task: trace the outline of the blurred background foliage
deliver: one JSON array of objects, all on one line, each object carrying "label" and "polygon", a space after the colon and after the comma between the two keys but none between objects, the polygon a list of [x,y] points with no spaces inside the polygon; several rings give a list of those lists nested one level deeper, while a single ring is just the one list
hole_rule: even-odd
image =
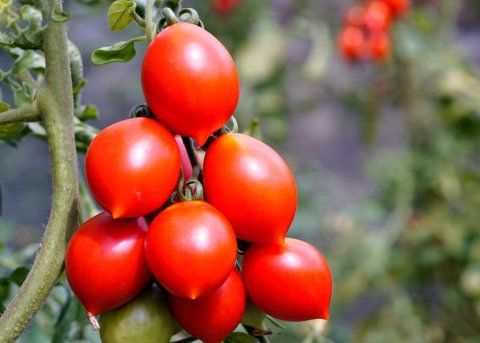
[{"label": "blurred background foliage", "polygon": [[[411,11],[392,27],[392,56],[384,63],[349,63],[342,59],[337,49],[337,37],[345,11],[356,3],[352,0],[240,0],[231,11],[218,12],[209,0],[184,2],[197,9],[207,29],[219,38],[232,53],[237,64],[241,81],[241,99],[235,116],[244,130],[254,118],[260,122],[260,129],[254,133],[283,153],[294,171],[299,191],[299,208],[289,235],[311,241],[321,250],[330,264],[334,281],[333,299],[330,322],[285,323],[286,329],[275,328],[271,342],[390,342],[463,343],[480,342],[480,227],[480,1],[414,0]],[[23,279],[48,216],[50,197],[48,153],[45,143],[28,136],[16,148],[0,144],[0,182],[3,202],[0,220],[0,271],[0,299],[5,304]],[[94,67],[89,60],[93,49],[138,35],[136,27],[120,33],[109,32],[105,16],[110,1],[81,0],[65,3],[73,18],[69,25],[69,37],[80,49],[87,81],[82,98],[99,109],[100,118],[90,123],[101,128],[127,116],[131,107],[143,103],[140,85],[141,57],[145,48],[140,46],[133,62]],[[30,328],[19,342],[41,342],[98,341],[98,336],[87,326],[82,310],[64,282],[60,282]],[[19,100],[3,86],[1,98],[11,104]],[[12,62],[10,57],[0,55],[0,67],[5,70]]]}]

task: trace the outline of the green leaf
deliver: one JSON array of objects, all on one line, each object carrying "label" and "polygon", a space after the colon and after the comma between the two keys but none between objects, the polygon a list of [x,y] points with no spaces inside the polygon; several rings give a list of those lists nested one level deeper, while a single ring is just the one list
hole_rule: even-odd
[{"label": "green leaf", "polygon": [[42,20],[42,16],[41,11],[34,7],[29,5],[24,5],[19,8],[19,11],[21,19],[27,21],[29,24],[29,28],[32,29],[37,29],[41,28]]},{"label": "green leaf", "polygon": [[226,343],[257,343],[257,339],[254,337],[245,333],[237,332],[233,332],[232,334],[227,337],[224,341]]},{"label": "green leaf", "polygon": [[10,54],[17,57],[14,62],[12,70],[12,74],[16,75],[22,70],[28,70],[33,69],[33,70],[42,72],[45,68],[45,58],[37,52],[30,50],[25,50],[18,48],[9,49]]},{"label": "green leaf", "polygon": [[51,16],[52,20],[57,23],[64,22],[71,20],[71,16],[68,12],[62,11],[58,11],[55,9],[54,9]]},{"label": "green leaf", "polygon": [[111,31],[115,31],[124,29],[129,26],[133,19],[130,13],[135,10],[136,4],[133,0],[116,0],[110,5],[108,12],[108,20],[109,26]]},{"label": "green leaf", "polygon": [[91,119],[97,119],[98,117],[98,111],[97,107],[91,104],[87,104],[83,112],[79,118],[80,119],[83,121]]},{"label": "green leaf", "polygon": [[0,113],[7,111],[10,109],[10,105],[8,103],[0,101]]},{"label": "green leaf", "polygon": [[125,62],[129,61],[135,57],[136,53],[135,49],[134,44],[138,39],[132,39],[125,42],[119,42],[112,45],[108,47],[103,47],[96,50],[92,54],[92,63],[98,66],[104,65],[109,63],[118,62]]}]

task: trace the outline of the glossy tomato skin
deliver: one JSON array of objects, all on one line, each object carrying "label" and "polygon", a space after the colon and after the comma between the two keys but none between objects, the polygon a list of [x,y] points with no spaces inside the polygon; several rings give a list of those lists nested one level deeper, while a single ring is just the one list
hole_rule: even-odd
[{"label": "glossy tomato skin", "polygon": [[245,310],[246,298],[243,282],[239,272],[234,268],[228,278],[220,287],[204,297],[194,300],[186,299],[173,296],[169,296],[169,301],[170,307],[174,316],[181,326],[190,334],[206,343],[219,343],[233,331],[240,323],[243,314]]},{"label": "glossy tomato skin", "polygon": [[384,1],[380,0],[374,0],[369,2],[366,8],[365,13],[365,24],[369,29],[374,30],[388,30],[391,24],[392,20],[392,12],[390,8]]},{"label": "glossy tomato skin", "polygon": [[100,206],[115,218],[131,218],[145,215],[159,208],[168,198],[175,187],[180,174],[180,166],[181,162],[179,149],[173,136],[157,121],[147,118],[131,118],[116,123],[102,130],[93,140],[87,152],[85,162],[85,172],[87,181],[93,196]]},{"label": "glossy tomato skin", "polygon": [[74,234],[67,248],[65,264],[67,277],[72,290],[88,312],[94,315],[113,309],[124,304],[136,296],[143,288],[152,276],[144,256],[144,242],[148,225],[143,217],[135,219],[113,219],[107,212],[102,212],[81,225]]},{"label": "glossy tomato skin", "polygon": [[391,9],[393,14],[398,17],[404,15],[410,10],[411,4],[410,0],[383,0],[390,8]]},{"label": "glossy tomato skin", "polygon": [[240,239],[252,242],[282,242],[293,219],[296,210],[297,198],[295,180],[288,166],[282,157],[270,147],[264,143],[252,137],[243,134],[235,133],[220,136],[209,146],[205,155],[203,174],[205,196],[206,200],[222,212],[232,224],[236,234]]},{"label": "glossy tomato skin", "polygon": [[241,1],[239,0],[211,0],[211,3],[216,13],[223,15],[227,15],[231,13],[240,5]]},{"label": "glossy tomato skin", "polygon": [[338,46],[341,54],[347,61],[354,62],[360,60],[365,57],[365,43],[366,41],[363,29],[355,26],[346,26],[340,33],[338,40]]},{"label": "glossy tomato skin", "polygon": [[239,97],[239,79],[233,59],[223,45],[215,37],[205,30],[195,25],[187,23],[176,23],[162,30],[149,46],[145,54],[142,69],[142,87],[146,102],[158,120],[171,130],[180,135],[193,137],[200,146],[205,143],[209,135],[223,126],[232,115],[237,105]]},{"label": "glossy tomato skin", "polygon": [[145,253],[149,266],[158,282],[168,291],[177,296],[191,299],[195,299],[205,295],[219,287],[225,280],[234,266],[236,255],[236,238],[230,223],[217,209],[203,201],[187,201],[172,205],[160,213],[151,224],[145,240]]},{"label": "glossy tomato skin", "polygon": [[390,55],[391,51],[391,44],[390,35],[386,32],[382,30],[372,31],[367,41],[367,45],[369,50],[370,57],[375,61],[380,63],[387,60]]},{"label": "glossy tomato skin", "polygon": [[245,253],[242,264],[243,279],[249,298],[262,310],[266,313],[281,320],[294,321],[301,321],[313,319],[328,319],[332,288],[332,280],[330,271],[326,261],[318,250],[306,242],[294,239],[286,238],[284,245],[266,244],[254,244]]}]

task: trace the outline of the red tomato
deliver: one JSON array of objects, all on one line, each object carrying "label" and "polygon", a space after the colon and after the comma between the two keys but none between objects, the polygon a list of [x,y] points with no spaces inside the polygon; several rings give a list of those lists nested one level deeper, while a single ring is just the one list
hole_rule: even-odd
[{"label": "red tomato", "polygon": [[408,12],[411,6],[410,0],[383,0],[390,8],[393,14],[398,17],[403,15]]},{"label": "red tomato", "polygon": [[249,298],[262,310],[266,313],[281,320],[294,321],[301,321],[313,319],[328,319],[332,288],[331,274],[327,263],[319,251],[308,243],[296,239],[286,238],[284,245],[268,244],[253,244],[244,255],[242,264],[243,278]]},{"label": "red tomato", "polygon": [[226,279],[234,266],[236,255],[236,239],[231,225],[223,215],[211,205],[202,201],[188,201],[175,204],[162,211],[152,222],[146,237],[145,252],[148,263],[154,275],[163,287],[176,296],[193,299],[200,297],[218,288]]},{"label": "red tomato", "polygon": [[389,56],[391,52],[391,43],[389,34],[387,32],[379,30],[380,31],[372,31],[367,41],[368,51],[369,49],[369,54],[372,59],[377,62],[382,62],[386,60]]},{"label": "red tomato", "polygon": [[148,105],[158,120],[171,130],[180,135],[193,137],[200,146],[205,143],[209,135],[223,126],[232,115],[237,105],[239,97],[239,81],[234,61],[226,49],[215,37],[205,30],[195,25],[187,23],[178,23],[168,27],[161,31],[149,46],[145,54],[142,69],[142,85],[145,98]]},{"label": "red tomato", "polygon": [[349,26],[362,28],[365,24],[365,11],[364,7],[360,6],[352,6],[346,13],[344,20],[345,26]]},{"label": "red tomato", "polygon": [[144,218],[130,219],[113,219],[107,212],[102,212],[81,225],[73,236],[67,248],[65,264],[67,277],[71,288],[89,313],[96,315],[115,308],[128,302],[141,291],[152,276],[144,256],[144,244],[145,236],[148,226]]},{"label": "red tomato", "polygon": [[364,31],[360,28],[351,26],[348,26],[342,30],[339,36],[339,41],[338,43],[340,52],[345,59],[353,62],[361,59],[364,57],[365,41]]},{"label": "red tomato", "polygon": [[176,186],[179,177],[181,160],[179,150],[174,138],[160,123],[152,119],[144,118],[130,118],[116,123],[102,130],[93,140],[86,154],[85,167],[86,178],[93,196],[103,209],[112,214],[113,218],[127,218],[145,215],[159,208],[168,198]]},{"label": "red tomato", "polygon": [[246,297],[242,280],[239,272],[234,268],[225,282],[217,289],[211,293],[199,299],[193,300],[170,296],[169,302],[172,313],[181,326],[190,334],[206,343],[219,343],[233,331],[240,323],[243,314],[245,309]]},{"label": "red tomato", "polygon": [[295,180],[288,166],[281,156],[270,147],[259,140],[243,134],[236,133],[223,135],[218,138],[209,146],[205,155],[203,174],[205,196],[208,202],[221,211],[231,223],[237,236],[244,240],[254,242],[282,242],[293,219],[296,210],[297,200]]},{"label": "red tomato", "polygon": [[227,15],[234,11],[238,6],[242,2],[239,0],[211,0],[212,5],[215,11],[220,14],[225,15]]},{"label": "red tomato", "polygon": [[390,8],[384,1],[380,0],[374,0],[369,3],[366,8],[365,13],[365,23],[368,28],[372,30],[388,30],[391,24],[392,18],[392,13]]}]

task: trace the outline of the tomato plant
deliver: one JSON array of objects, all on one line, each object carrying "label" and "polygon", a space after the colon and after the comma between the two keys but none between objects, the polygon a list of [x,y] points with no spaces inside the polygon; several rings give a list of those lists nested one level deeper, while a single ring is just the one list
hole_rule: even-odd
[{"label": "tomato plant", "polygon": [[136,343],[168,343],[173,333],[174,324],[174,320],[170,312],[166,298],[157,287],[152,287],[143,292],[128,303],[118,308],[103,313],[100,318],[100,335],[103,343],[119,343],[123,342]]},{"label": "tomato plant", "polygon": [[367,45],[370,57],[375,61],[381,62],[387,59],[391,52],[391,48],[390,35],[384,31],[379,30],[377,31],[373,31],[370,35],[367,40]]},{"label": "tomato plant", "polygon": [[130,219],[113,219],[109,213],[102,212],[82,224],[77,230],[70,241],[66,254],[65,264],[67,277],[71,288],[90,314],[96,315],[124,304],[137,295],[151,278],[151,274],[144,256],[144,244],[145,236],[148,226],[144,218]]},{"label": "tomato plant", "polygon": [[318,250],[306,242],[286,237],[284,245],[272,244],[254,244],[245,253],[242,264],[243,278],[248,295],[255,305],[268,314],[279,319],[291,321],[301,321],[319,318],[328,320],[332,286],[332,280],[329,268],[326,261]]},{"label": "tomato plant", "polygon": [[182,327],[189,333],[195,337],[200,339],[206,343],[219,343],[233,331],[240,323],[243,314],[245,309],[246,299],[245,292],[241,276],[237,269],[233,269],[228,277],[220,287],[211,293],[201,298],[193,300],[173,296],[169,296],[169,303],[173,314]]},{"label": "tomato plant", "polygon": [[234,112],[239,98],[239,81],[235,65],[231,56],[222,44],[207,31],[195,25],[187,23],[179,23],[170,26],[161,31],[149,46],[145,54],[142,69],[142,87],[146,101],[156,118],[168,128],[178,134],[195,138],[199,145],[204,145],[209,135],[223,126]]},{"label": "tomato plant", "polygon": [[209,146],[205,155],[204,166],[204,180],[205,194],[207,201],[221,211],[231,223],[237,236],[243,240],[255,242],[282,242],[293,219],[296,210],[297,200],[295,180],[288,166],[282,157],[266,144],[256,139],[243,134],[236,133],[223,135],[218,138]]},{"label": "tomato plant", "polygon": [[234,266],[237,245],[233,229],[225,217],[216,209],[208,203],[201,201],[187,201],[172,205],[160,213],[151,224],[145,240],[145,254],[149,265],[156,279],[171,293],[181,297],[192,299],[201,297],[219,287],[225,280]]},{"label": "tomato plant", "polygon": [[179,149],[173,136],[157,121],[147,118],[132,118],[115,123],[101,131],[92,142],[85,157],[85,172],[87,181],[93,196],[104,210],[112,214],[113,218],[127,218],[145,215],[159,208],[169,197],[176,185],[180,172],[181,159]]}]

